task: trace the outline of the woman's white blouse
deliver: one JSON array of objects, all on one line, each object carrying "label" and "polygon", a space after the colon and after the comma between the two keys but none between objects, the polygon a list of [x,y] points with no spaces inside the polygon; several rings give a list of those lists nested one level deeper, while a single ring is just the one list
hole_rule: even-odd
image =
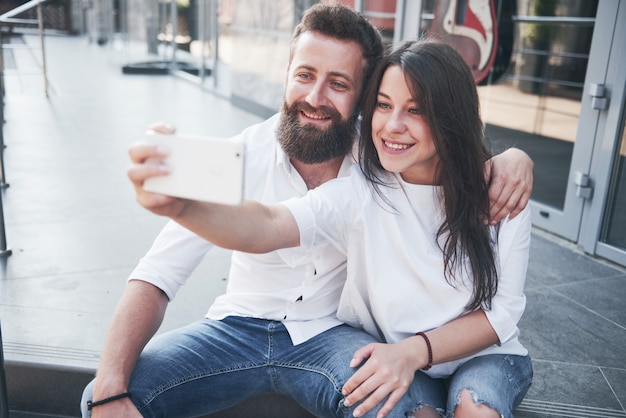
[{"label": "woman's white blouse", "polygon": [[[302,253],[323,242],[330,243],[348,257],[347,280],[339,303],[338,318],[347,323],[361,328],[384,341],[392,343],[440,326],[462,315],[471,295],[471,285],[467,286],[467,274],[451,286],[444,278],[442,252],[436,241],[436,233],[442,222],[442,211],[438,197],[439,187],[408,184],[398,176],[390,176],[392,187],[382,187],[383,193],[393,208],[377,197],[366,181],[359,168],[355,166],[351,176],[331,181],[310,192],[303,198],[297,198],[284,202],[296,219],[300,232]],[[433,377],[447,376],[469,358],[492,353],[526,355],[527,351],[518,340],[519,331],[517,324],[524,310],[526,300],[523,292],[528,260],[531,226],[529,208],[513,219],[501,222],[498,232],[497,252],[499,263],[499,277],[498,290],[487,316],[501,343],[492,346],[471,357],[434,366],[427,372]]]}]

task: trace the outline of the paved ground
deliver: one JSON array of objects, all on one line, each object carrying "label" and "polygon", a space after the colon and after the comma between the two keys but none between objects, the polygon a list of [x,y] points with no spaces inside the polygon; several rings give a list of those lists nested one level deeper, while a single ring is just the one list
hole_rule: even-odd
[{"label": "paved ground", "polygon": [[[28,75],[6,74],[4,141],[7,147],[4,154],[7,188],[2,191],[7,241],[14,254],[0,261],[0,315],[6,362],[10,364],[95,370],[108,323],[127,276],[165,221],[139,208],[125,174],[127,144],[140,139],[147,123],[166,119],[189,133],[228,136],[260,119],[231,105],[228,101],[185,80],[170,76],[123,75],[120,66],[147,58],[132,47],[100,47],[77,37],[49,37],[46,42],[50,88],[46,98],[40,72]],[[528,308],[521,322],[522,339],[534,359],[535,375],[533,386],[515,417],[626,417],[626,270],[585,256],[571,245],[539,230],[534,231],[527,285]],[[224,291],[229,252],[220,251],[208,257],[170,307],[162,330],[170,329],[202,316],[214,297]],[[13,61],[21,69],[35,63],[30,52],[22,51]],[[28,37],[27,42],[36,44],[37,39]]]}]

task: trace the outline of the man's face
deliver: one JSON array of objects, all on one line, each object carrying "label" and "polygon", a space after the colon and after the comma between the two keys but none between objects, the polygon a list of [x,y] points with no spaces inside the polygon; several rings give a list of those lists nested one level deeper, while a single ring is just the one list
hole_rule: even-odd
[{"label": "man's face", "polygon": [[322,162],[345,155],[351,150],[356,131],[356,117],[355,110],[363,82],[365,63],[360,46],[352,41],[347,42],[331,38],[312,32],[306,32],[300,36],[289,67],[281,118],[278,134],[281,144],[289,156],[309,164]]}]

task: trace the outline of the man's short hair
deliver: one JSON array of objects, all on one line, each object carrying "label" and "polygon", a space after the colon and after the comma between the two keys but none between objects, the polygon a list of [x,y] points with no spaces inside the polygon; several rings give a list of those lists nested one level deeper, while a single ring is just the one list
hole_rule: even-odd
[{"label": "man's short hair", "polygon": [[317,3],[305,12],[301,21],[296,27],[293,33],[290,50],[290,63],[293,57],[298,40],[302,33],[309,32],[315,32],[331,38],[347,41],[355,41],[361,48],[366,64],[365,72],[360,96],[369,82],[376,66],[383,56],[384,50],[382,40],[379,32],[366,18],[353,9],[338,3]]}]

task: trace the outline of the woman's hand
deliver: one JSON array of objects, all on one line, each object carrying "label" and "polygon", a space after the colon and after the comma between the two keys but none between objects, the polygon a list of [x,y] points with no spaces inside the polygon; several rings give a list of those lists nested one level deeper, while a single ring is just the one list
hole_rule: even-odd
[{"label": "woman's hand", "polygon": [[388,414],[407,391],[413,380],[416,371],[427,364],[427,353],[425,362],[420,354],[425,347],[418,347],[421,339],[409,338],[394,344],[372,343],[356,351],[350,365],[356,367],[365,361],[358,371],[349,379],[343,387],[342,392],[346,397],[344,402],[345,406],[351,406],[362,400],[364,401],[354,410],[354,417],[363,415],[388,397],[376,417],[382,417]]}]

